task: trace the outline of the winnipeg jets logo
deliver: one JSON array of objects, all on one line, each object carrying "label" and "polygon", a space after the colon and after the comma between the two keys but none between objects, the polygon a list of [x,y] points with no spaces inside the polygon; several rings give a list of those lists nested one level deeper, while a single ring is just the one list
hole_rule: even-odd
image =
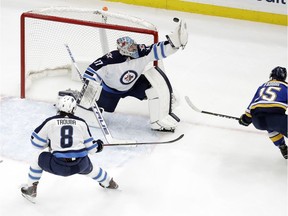
[{"label": "winnipeg jets logo", "polygon": [[133,82],[138,76],[136,72],[134,71],[129,70],[125,72],[124,72],[120,79],[120,81],[123,85],[127,85]]}]

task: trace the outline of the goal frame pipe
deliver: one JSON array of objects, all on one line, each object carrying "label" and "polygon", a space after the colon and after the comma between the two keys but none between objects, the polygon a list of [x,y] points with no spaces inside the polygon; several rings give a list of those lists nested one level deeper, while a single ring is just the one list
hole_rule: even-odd
[{"label": "goal frame pipe", "polygon": [[[114,30],[118,30],[130,32],[146,34],[153,35],[154,39],[154,43],[157,43],[159,39],[158,32],[154,30],[145,29],[134,27],[123,26],[121,25],[107,24],[96,22],[80,20],[68,18],[59,17],[47,15],[36,14],[28,12],[26,12],[21,14],[20,21],[20,62],[21,66],[20,71],[20,98],[25,98],[25,59],[26,61],[25,48],[26,44],[25,43],[25,19],[27,18],[31,18],[58,22],[85,26],[102,28]],[[157,62],[154,62],[154,66],[157,66]]]}]

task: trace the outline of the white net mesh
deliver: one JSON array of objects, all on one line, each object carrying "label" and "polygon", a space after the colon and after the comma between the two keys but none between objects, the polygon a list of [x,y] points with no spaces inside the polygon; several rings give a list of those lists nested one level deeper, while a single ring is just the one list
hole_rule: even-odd
[{"label": "white net mesh", "polygon": [[76,62],[87,62],[91,63],[108,52],[116,49],[116,41],[119,37],[128,36],[132,38],[137,42],[149,45],[158,39],[157,30],[154,25],[143,20],[130,16],[103,11],[58,7],[53,7],[32,11],[22,14],[22,36],[21,40],[24,51],[21,56],[23,64],[22,67],[22,74],[25,78],[25,83],[20,83],[23,86],[29,87],[27,78],[30,82],[36,78],[48,76],[59,75],[70,72],[72,67],[71,60],[64,44],[68,44],[72,52]]}]

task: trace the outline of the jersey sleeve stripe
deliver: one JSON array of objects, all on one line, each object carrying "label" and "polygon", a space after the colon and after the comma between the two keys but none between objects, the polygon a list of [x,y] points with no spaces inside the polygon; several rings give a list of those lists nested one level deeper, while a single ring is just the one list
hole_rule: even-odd
[{"label": "jersey sleeve stripe", "polygon": [[83,77],[83,78],[96,81],[96,79],[92,76],[91,76],[86,73],[85,73]]},{"label": "jersey sleeve stripe", "polygon": [[91,146],[86,148],[88,152],[89,151],[90,151],[95,148],[99,146],[97,145],[93,145]]},{"label": "jersey sleeve stripe", "polygon": [[157,47],[154,43],[153,48],[154,56],[156,60],[159,60],[159,57],[157,51]]},{"label": "jersey sleeve stripe", "polygon": [[42,139],[39,135],[38,137],[38,133],[37,135],[34,131],[32,134],[33,138],[34,137],[38,140],[45,143],[46,145],[47,141],[47,140],[43,138]]},{"label": "jersey sleeve stripe", "polygon": [[164,42],[162,42],[160,43],[161,53],[162,57],[164,58],[168,57],[165,55],[164,46]]},{"label": "jersey sleeve stripe", "polygon": [[84,144],[86,144],[94,140],[93,139],[91,136],[90,138],[89,138],[85,140],[84,139]]},{"label": "jersey sleeve stripe", "polygon": [[32,140],[31,139],[31,144],[36,147],[41,149],[45,148],[45,145],[40,145],[36,143]]},{"label": "jersey sleeve stripe", "polygon": [[89,67],[87,69],[88,73],[89,72],[96,75],[96,72],[93,68]]},{"label": "jersey sleeve stripe", "polygon": [[[92,78],[89,79],[94,79],[96,81],[101,81],[102,79],[101,78],[97,73],[92,67],[88,67],[85,73],[84,72],[84,77],[85,75]],[[87,74],[87,72],[88,72],[97,76],[97,79],[92,76]]]}]

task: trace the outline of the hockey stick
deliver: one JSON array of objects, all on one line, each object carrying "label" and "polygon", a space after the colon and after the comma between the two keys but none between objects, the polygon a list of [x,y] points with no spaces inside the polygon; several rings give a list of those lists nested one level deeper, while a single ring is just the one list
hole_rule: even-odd
[{"label": "hockey stick", "polygon": [[198,112],[202,113],[216,116],[221,117],[227,118],[230,119],[239,120],[239,118],[237,117],[227,115],[216,113],[205,111],[199,109],[193,104],[192,103],[189,97],[187,96],[185,96],[185,99],[190,108],[191,108],[197,112]]},{"label": "hockey stick", "polygon": [[180,136],[174,139],[166,141],[146,142],[142,142],[136,143],[138,142],[132,143],[119,143],[107,144],[103,144],[103,146],[124,146],[141,145],[155,145],[166,144],[173,143],[177,141],[178,141],[184,137],[184,134],[181,134]]},{"label": "hockey stick", "polygon": [[69,44],[64,44],[72,61],[73,64],[76,69],[77,72],[82,83],[84,83],[84,81],[79,68],[74,58],[69,46],[67,45]]},{"label": "hockey stick", "polygon": [[[113,141],[113,137],[112,137],[107,125],[96,102],[95,102],[92,107],[93,112],[97,120],[103,134],[105,138],[108,143],[112,143]],[[81,74],[80,69],[79,69],[68,44],[65,44],[65,46],[68,52],[74,66],[75,67],[80,79],[85,86],[85,83]]]}]

